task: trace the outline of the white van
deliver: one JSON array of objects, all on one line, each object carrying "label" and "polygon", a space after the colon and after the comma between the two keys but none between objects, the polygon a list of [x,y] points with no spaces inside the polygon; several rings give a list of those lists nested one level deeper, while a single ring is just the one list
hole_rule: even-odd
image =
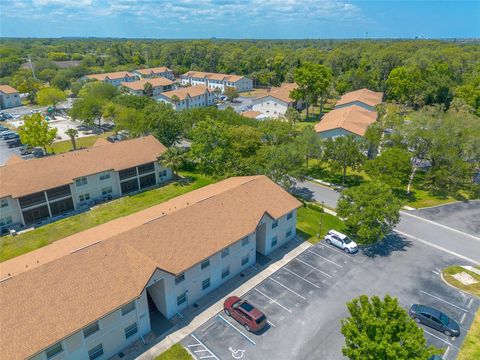
[{"label": "white van", "polygon": [[358,251],[358,245],[346,235],[339,232],[335,230],[330,230],[326,235],[324,239],[327,243],[335,246],[339,248],[348,253],[354,253]]}]

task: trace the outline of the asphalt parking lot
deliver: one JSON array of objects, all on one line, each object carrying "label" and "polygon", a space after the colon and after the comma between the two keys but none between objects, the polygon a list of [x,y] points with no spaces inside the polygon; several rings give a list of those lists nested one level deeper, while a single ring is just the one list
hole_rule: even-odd
[{"label": "asphalt parking lot", "polygon": [[243,296],[267,315],[269,325],[258,334],[249,333],[238,323],[221,312],[217,314],[182,340],[182,344],[198,359],[323,359],[327,360],[344,359],[340,351],[345,341],[340,332],[340,320],[348,315],[345,302],[362,294],[383,296],[387,293],[398,297],[400,303],[407,310],[413,302],[433,306],[445,312],[458,321],[462,330],[460,338],[449,338],[433,329],[423,328],[428,343],[443,349],[445,360],[453,360],[480,304],[479,300],[463,293],[443,283],[438,272],[446,265],[459,263],[458,259],[426,245],[393,235],[385,243],[354,255],[344,253],[338,249],[322,243],[312,246]]},{"label": "asphalt parking lot", "polygon": [[217,107],[220,110],[224,110],[229,107],[232,107],[235,111],[240,113],[241,112],[248,110],[252,105],[252,98],[244,97],[245,96],[240,96],[233,102],[231,102],[227,101],[223,103],[218,104]]}]

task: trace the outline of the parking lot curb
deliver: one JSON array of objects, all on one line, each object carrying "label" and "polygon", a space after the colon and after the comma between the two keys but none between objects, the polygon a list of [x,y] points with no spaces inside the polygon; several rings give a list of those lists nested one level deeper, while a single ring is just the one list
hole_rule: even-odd
[{"label": "parking lot curb", "polygon": [[443,282],[450,287],[460,292],[461,292],[466,295],[471,296],[474,298],[480,299],[480,297],[476,295],[463,290],[458,288],[455,286],[451,284],[447,281],[446,280],[443,275],[443,268],[440,272],[440,277]]}]

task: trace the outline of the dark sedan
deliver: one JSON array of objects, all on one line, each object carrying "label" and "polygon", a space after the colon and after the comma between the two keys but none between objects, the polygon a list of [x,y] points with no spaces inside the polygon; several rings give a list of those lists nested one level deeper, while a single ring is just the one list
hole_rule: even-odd
[{"label": "dark sedan", "polygon": [[460,336],[460,328],[457,322],[444,313],[438,310],[431,307],[425,305],[413,304],[410,309],[409,312],[410,317],[418,323],[422,323],[425,325],[435,329],[442,332],[448,336]]}]

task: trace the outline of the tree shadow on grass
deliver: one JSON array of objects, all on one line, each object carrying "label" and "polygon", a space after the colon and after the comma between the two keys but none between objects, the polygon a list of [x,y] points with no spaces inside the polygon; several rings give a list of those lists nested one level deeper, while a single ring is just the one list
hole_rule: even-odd
[{"label": "tree shadow on grass", "polygon": [[370,258],[383,257],[391,256],[390,255],[395,252],[404,252],[412,246],[412,241],[408,240],[404,237],[400,235],[395,233],[391,233],[382,241],[370,246],[362,248],[362,253]]}]

